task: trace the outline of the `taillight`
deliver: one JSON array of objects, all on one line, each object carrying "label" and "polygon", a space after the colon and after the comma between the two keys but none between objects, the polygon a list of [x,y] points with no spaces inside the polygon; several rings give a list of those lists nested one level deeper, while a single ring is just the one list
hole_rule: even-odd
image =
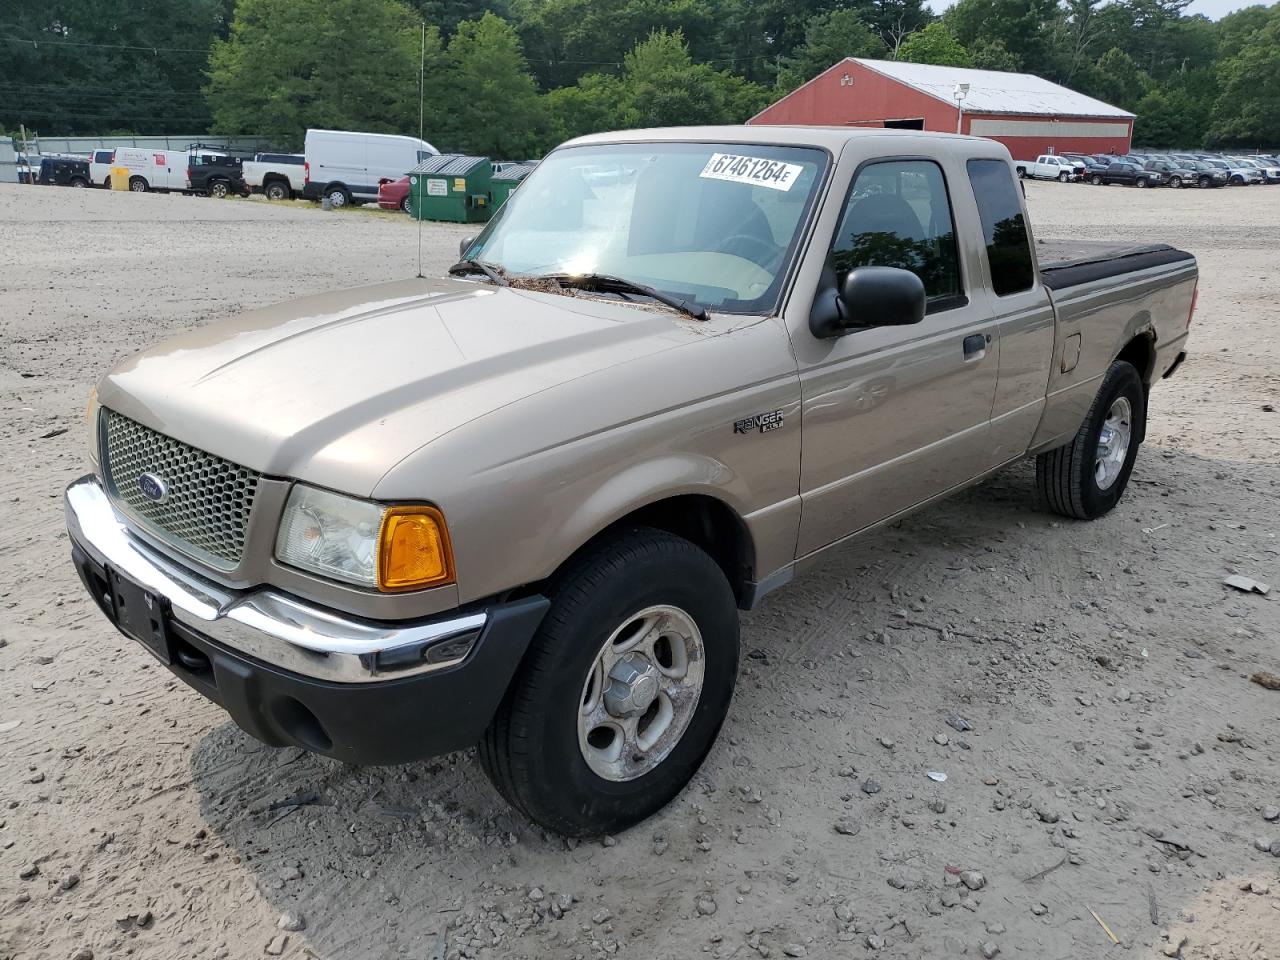
[{"label": "taillight", "polygon": [[191,181],[193,177],[193,168],[189,165],[186,171],[187,180]]},{"label": "taillight", "polygon": [[311,181],[310,174],[310,165],[308,161],[304,161],[304,185],[308,185]]},{"label": "taillight", "polygon": [[1194,315],[1198,300],[1198,278],[1195,285],[1193,288],[1193,292],[1190,309],[1189,309],[1186,327],[1189,329],[1191,323]]}]

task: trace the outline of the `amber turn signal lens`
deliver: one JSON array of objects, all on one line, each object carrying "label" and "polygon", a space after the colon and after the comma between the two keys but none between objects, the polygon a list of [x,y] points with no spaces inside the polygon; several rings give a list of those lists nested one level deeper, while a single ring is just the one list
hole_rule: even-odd
[{"label": "amber turn signal lens", "polygon": [[442,515],[436,508],[421,506],[391,507],[381,521],[378,574],[379,589],[385,592],[397,592],[447,584],[454,581],[453,559],[446,525]]}]

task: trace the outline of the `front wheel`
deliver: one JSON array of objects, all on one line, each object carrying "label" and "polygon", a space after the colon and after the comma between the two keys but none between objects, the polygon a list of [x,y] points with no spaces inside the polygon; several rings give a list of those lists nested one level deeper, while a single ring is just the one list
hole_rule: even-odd
[{"label": "front wheel", "polygon": [[1135,186],[1139,188],[1144,188],[1148,186],[1147,180],[1143,178],[1138,178],[1135,183]]},{"label": "front wheel", "polygon": [[1179,176],[1174,176],[1170,178],[1169,185],[1171,188],[1178,189],[1182,187],[1182,178]]},{"label": "front wheel", "polygon": [[574,837],[621,830],[655,813],[682,790],[707,755],[726,716],[736,680],[740,632],[734,598],[725,574],[710,556],[689,541],[658,529],[637,527],[588,549],[553,580],[550,608],[480,746],[481,764],[500,793],[514,806],[546,829]]},{"label": "front wheel", "polygon": [[1103,180],[1101,176],[1096,174],[1090,177],[1090,183],[1093,185],[1098,186],[1103,184]]},{"label": "front wheel", "polygon": [[1208,177],[1201,177],[1198,181],[1198,185],[1200,189],[1209,189],[1212,185],[1212,180]]},{"label": "front wheel", "polygon": [[407,195],[401,202],[400,207],[404,213],[412,215],[411,201],[411,197]]},{"label": "front wheel", "polygon": [[1136,369],[1126,361],[1114,361],[1108,371],[1086,418],[1071,443],[1036,456],[1036,480],[1038,495],[1042,505],[1059,514],[1077,519],[1091,520],[1102,516],[1114,508],[1126,488],[1145,429],[1146,403],[1142,381]]},{"label": "front wheel", "polygon": [[1069,180],[1069,172],[1063,171],[1058,175],[1057,179],[1062,183],[1067,183]]},{"label": "front wheel", "polygon": [[1017,174],[1020,179],[1025,179],[1028,175],[1024,167],[1019,166],[1016,169]]},{"label": "front wheel", "polygon": [[350,202],[351,198],[345,189],[341,187],[335,187],[329,189],[326,194],[332,208],[339,208],[347,206]]}]

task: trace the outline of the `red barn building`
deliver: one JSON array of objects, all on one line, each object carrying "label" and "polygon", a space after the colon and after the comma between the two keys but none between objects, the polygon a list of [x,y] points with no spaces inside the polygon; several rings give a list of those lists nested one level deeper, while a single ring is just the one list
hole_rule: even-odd
[{"label": "red barn building", "polygon": [[751,124],[851,125],[959,132],[995,139],[1007,146],[1015,160],[1032,160],[1040,154],[1069,152],[1125,154],[1129,152],[1135,115],[1033,75],[847,57],[750,119]]}]

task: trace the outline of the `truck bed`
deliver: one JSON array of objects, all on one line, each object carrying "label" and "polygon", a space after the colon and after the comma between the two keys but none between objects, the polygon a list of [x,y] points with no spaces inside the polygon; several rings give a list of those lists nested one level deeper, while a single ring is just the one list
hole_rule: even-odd
[{"label": "truck bed", "polygon": [[1042,282],[1049,289],[1058,290],[1169,263],[1194,259],[1192,254],[1165,244],[1139,244],[1098,241],[1068,240],[1040,240],[1036,244]]}]

